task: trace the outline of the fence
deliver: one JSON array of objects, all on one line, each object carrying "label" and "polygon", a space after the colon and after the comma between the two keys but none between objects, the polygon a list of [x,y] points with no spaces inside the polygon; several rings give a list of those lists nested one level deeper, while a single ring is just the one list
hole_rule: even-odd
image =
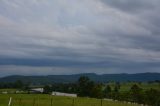
[{"label": "fence", "polygon": [[68,98],[60,99],[52,98],[48,99],[42,98],[26,99],[18,98],[10,98],[8,102],[8,106],[86,106],[84,105],[89,106],[103,106],[103,100],[96,100],[95,102],[95,100],[91,102],[92,101],[87,100],[83,100],[72,98]]},{"label": "fence", "polygon": [[8,95],[0,95],[0,106],[141,106],[137,104],[130,104],[126,102],[126,103],[118,101],[112,101],[99,99],[87,98],[82,98],[76,97],[78,98],[64,97],[42,95],[12,95],[11,94],[12,98],[7,96]]}]

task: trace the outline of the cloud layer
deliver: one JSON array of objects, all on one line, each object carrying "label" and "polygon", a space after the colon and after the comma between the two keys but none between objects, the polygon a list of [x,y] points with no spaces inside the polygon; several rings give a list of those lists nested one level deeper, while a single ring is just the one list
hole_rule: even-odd
[{"label": "cloud layer", "polygon": [[85,72],[106,73],[116,73],[155,72],[160,72],[160,30],[159,32],[160,24],[160,17],[159,13],[160,9],[159,5],[160,1],[158,0],[92,0],[26,0],[1,0],[0,4],[0,76],[16,74],[34,75],[59,74],[68,74]]}]

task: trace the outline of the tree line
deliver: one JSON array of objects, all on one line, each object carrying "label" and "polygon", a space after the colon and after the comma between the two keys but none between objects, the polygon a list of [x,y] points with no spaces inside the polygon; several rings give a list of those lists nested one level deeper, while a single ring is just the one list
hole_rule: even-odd
[{"label": "tree line", "polygon": [[[155,89],[144,90],[144,89],[140,87],[136,84],[132,85],[129,91],[123,91],[125,92],[120,91],[121,87],[121,84],[117,82],[114,87],[114,88],[109,85],[105,85],[102,83],[98,83],[91,80],[88,77],[84,76],[83,76],[79,78],[79,80],[75,83],[56,83],[49,85],[45,85],[44,88],[44,93],[49,94],[53,91],[69,93],[74,93],[78,94],[79,97],[86,97],[97,98],[101,98],[99,99],[105,98],[122,101],[135,102],[141,104],[145,104],[153,106],[160,106],[160,91]],[[19,89],[28,90],[30,89],[29,84],[25,84],[21,81],[19,80],[13,83],[0,83],[0,88],[15,88]]]},{"label": "tree line", "polygon": [[73,84],[57,84],[50,86],[45,86],[45,93],[50,93],[51,91],[55,91],[71,93],[76,93],[79,95],[77,96],[83,97],[100,98],[100,99],[105,98],[116,100],[129,102],[133,102],[141,104],[145,104],[153,106],[160,106],[160,91],[155,89],[143,90],[145,89],[141,88],[136,84],[132,85],[129,91],[122,92],[120,91],[121,85],[121,84],[117,82],[113,88],[109,85],[105,85],[101,83],[97,83],[93,81],[92,81],[87,77],[83,76],[81,77],[80,77],[77,83]]},{"label": "tree line", "polygon": [[25,83],[20,80],[18,80],[14,82],[10,82],[6,83],[2,82],[0,84],[0,89],[6,89],[13,88],[17,89],[28,90],[29,88],[29,83]]}]

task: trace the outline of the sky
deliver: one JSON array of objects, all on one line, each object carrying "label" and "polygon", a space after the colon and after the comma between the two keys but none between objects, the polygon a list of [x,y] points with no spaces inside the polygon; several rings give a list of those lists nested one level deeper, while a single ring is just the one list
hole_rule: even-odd
[{"label": "sky", "polygon": [[160,72],[160,13],[159,15],[160,7],[160,0],[0,0],[0,77],[11,75],[49,75],[66,74],[89,73],[105,74],[114,73],[133,73],[156,72]]}]

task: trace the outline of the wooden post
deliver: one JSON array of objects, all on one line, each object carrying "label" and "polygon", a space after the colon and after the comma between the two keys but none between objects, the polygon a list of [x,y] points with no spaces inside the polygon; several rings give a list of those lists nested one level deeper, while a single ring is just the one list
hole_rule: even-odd
[{"label": "wooden post", "polygon": [[51,98],[51,106],[52,106],[53,102],[53,98]]},{"label": "wooden post", "polygon": [[74,101],[75,103],[74,97],[72,101],[72,106],[74,106]]},{"label": "wooden post", "polygon": [[35,106],[35,99],[33,99],[33,106]]},{"label": "wooden post", "polygon": [[11,106],[12,98],[11,96],[9,100],[8,106]]},{"label": "wooden post", "polygon": [[19,106],[21,106],[21,97],[19,100]]},{"label": "wooden post", "polygon": [[103,105],[103,100],[101,98],[101,106]]},{"label": "wooden post", "polygon": [[39,106],[39,97],[37,101],[37,106]]}]

